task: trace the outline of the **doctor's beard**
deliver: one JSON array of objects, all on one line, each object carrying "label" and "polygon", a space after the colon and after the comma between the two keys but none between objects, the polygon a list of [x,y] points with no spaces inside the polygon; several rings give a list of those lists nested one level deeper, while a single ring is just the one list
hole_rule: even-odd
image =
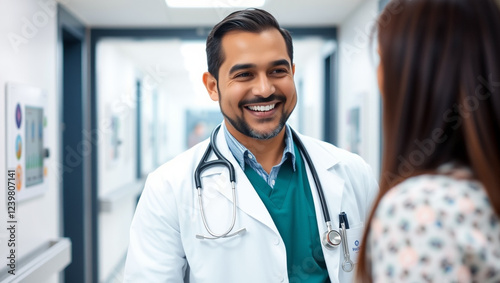
[{"label": "doctor's beard", "polygon": [[[285,109],[283,106],[283,111],[281,114],[280,120],[276,128],[270,132],[262,133],[255,130],[251,128],[245,120],[241,117],[236,117],[236,119],[233,119],[226,114],[220,105],[221,112],[227,121],[237,130],[241,133],[251,138],[262,140],[267,140],[275,137],[281,132],[293,110],[289,113],[285,113]],[[272,95],[263,99],[257,99],[251,103],[267,102],[276,99],[278,100],[285,105],[286,97],[279,95]],[[219,104],[221,104],[221,99],[219,99]],[[265,119],[263,123],[267,122]]]},{"label": "doctor's beard", "polygon": [[242,119],[238,117],[236,120],[232,119],[226,115],[222,112],[223,115],[232,126],[241,133],[249,137],[256,139],[263,140],[267,140],[275,137],[281,132],[285,125],[288,117],[284,115],[282,116],[278,125],[273,131],[265,133],[261,133],[254,130]]}]

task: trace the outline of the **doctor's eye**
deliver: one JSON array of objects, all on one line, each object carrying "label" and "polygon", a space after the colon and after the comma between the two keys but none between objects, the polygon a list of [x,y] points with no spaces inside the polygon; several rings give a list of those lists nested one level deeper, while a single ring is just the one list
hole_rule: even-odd
[{"label": "doctor's eye", "polygon": [[288,69],[284,68],[279,68],[277,69],[273,69],[271,72],[272,75],[275,75],[280,76],[288,74]]},{"label": "doctor's eye", "polygon": [[241,72],[243,73],[238,73],[233,77],[236,79],[241,78],[239,79],[244,79],[248,78],[252,76],[252,73],[250,72]]}]

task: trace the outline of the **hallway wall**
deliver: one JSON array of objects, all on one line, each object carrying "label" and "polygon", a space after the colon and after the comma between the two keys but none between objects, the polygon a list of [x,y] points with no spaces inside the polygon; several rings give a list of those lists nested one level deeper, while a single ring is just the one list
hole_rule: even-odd
[{"label": "hallway wall", "polygon": [[[47,93],[47,107],[44,113],[47,119],[47,125],[44,133],[50,153],[50,157],[44,161],[49,173],[44,181],[48,183],[48,188],[45,194],[16,204],[16,216],[18,220],[18,228],[16,237],[17,259],[22,258],[47,241],[58,238],[61,234],[61,210],[60,203],[61,191],[59,167],[60,149],[60,103],[58,79],[57,36],[57,7],[55,1],[49,0],[25,0],[21,1],[9,0],[0,1],[0,114],[0,165],[0,188],[5,188],[6,181],[5,142],[5,86],[7,82],[13,82],[41,88]],[[8,235],[4,227],[7,225],[6,195],[3,190],[0,194],[0,268],[5,267],[8,248],[6,242]],[[55,275],[49,282],[58,282]]]},{"label": "hallway wall", "polygon": [[[98,58],[97,63],[98,110],[99,140],[99,147],[98,151],[99,159],[99,197],[112,196],[129,184],[136,181],[136,111],[137,107],[136,88],[136,67],[112,45],[100,43],[97,49]],[[136,196],[126,196],[113,203],[111,211],[101,211],[98,216],[99,226],[99,282],[106,282],[110,280],[121,281],[121,274],[115,274],[116,270],[122,262],[128,247],[129,237],[129,229],[135,208]]]},{"label": "hallway wall", "polygon": [[[339,27],[339,100],[340,108],[339,119],[339,146],[356,152],[366,161],[370,164],[376,177],[378,177],[380,168],[380,98],[376,77],[376,69],[377,65],[375,53],[376,41],[372,45],[370,41],[373,26],[377,18],[378,10],[378,0],[369,0],[359,6]],[[356,127],[356,118],[360,126]],[[360,134],[356,137],[356,129]]]}]

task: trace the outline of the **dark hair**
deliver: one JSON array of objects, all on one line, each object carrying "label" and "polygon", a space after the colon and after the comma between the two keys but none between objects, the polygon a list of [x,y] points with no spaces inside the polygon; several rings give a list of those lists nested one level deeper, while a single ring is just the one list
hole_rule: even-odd
[{"label": "dark hair", "polygon": [[[500,10],[493,0],[392,0],[380,16],[377,27],[383,79],[382,93],[383,107],[384,150],[381,174],[380,190],[368,219],[357,268],[357,279],[361,282],[371,282],[371,273],[366,252],[366,246],[371,220],[381,199],[392,187],[410,177],[426,173],[435,174],[440,165],[452,162],[471,167],[475,178],[483,184],[495,213],[500,216]],[[399,9],[393,9],[399,4]]]},{"label": "dark hair", "polygon": [[223,36],[230,31],[244,31],[248,32],[259,33],[265,30],[274,28],[278,30],[284,38],[289,56],[291,61],[290,63],[293,64],[293,48],[291,35],[288,31],[280,27],[277,21],[271,14],[264,10],[258,9],[246,9],[234,12],[229,15],[215,26],[207,37],[206,48],[208,70],[217,80],[220,66],[221,66],[225,58],[222,50],[221,43]]}]

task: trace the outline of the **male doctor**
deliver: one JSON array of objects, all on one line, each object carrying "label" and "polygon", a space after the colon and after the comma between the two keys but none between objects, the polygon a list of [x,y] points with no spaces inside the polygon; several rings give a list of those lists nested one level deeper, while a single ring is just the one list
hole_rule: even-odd
[{"label": "male doctor", "polygon": [[[208,227],[215,233],[222,233],[230,227],[233,217],[233,199],[228,170],[220,165],[201,172],[203,202],[200,206],[193,176],[208,146],[208,140],[200,143],[162,166],[149,175],[135,213],[130,232],[130,242],[125,270],[125,282],[209,282],[213,283],[274,282],[351,282],[353,272],[343,271],[342,265],[346,258],[342,245],[330,249],[322,245],[322,238],[327,228],[311,171],[292,136],[291,129],[286,123],[298,100],[294,80],[293,48],[290,34],[280,27],[272,15],[260,9],[248,9],[232,13],[213,28],[207,39],[208,72],[203,74],[203,81],[212,100],[218,101],[224,120],[214,142],[222,155],[232,163],[236,172],[236,222],[232,232],[244,229],[240,234],[216,239],[207,239],[210,235],[202,220],[201,205]],[[368,165],[358,156],[321,141],[299,135],[312,160],[322,185],[333,228],[338,229],[340,212],[346,212],[349,225],[345,238],[351,259],[355,264],[365,220],[377,190],[377,184]],[[216,159],[212,153],[209,159]]]}]

